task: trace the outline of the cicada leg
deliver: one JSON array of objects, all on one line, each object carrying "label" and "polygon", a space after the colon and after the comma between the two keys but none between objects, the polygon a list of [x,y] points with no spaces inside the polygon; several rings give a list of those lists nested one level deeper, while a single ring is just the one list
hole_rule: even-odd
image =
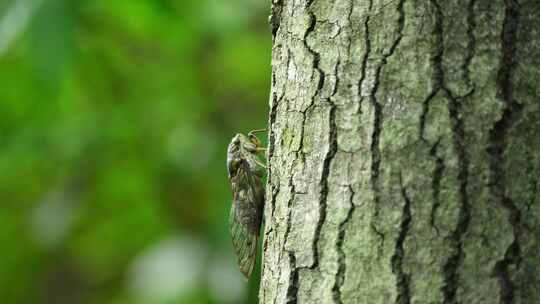
[{"label": "cicada leg", "polygon": [[254,162],[258,165],[266,170],[267,169],[266,165],[259,161],[260,160],[254,159]]},{"label": "cicada leg", "polygon": [[260,149],[264,149],[260,140],[255,134],[256,133],[265,132],[268,130],[266,129],[256,129],[258,130],[253,130],[248,133],[248,137],[251,142],[256,146],[256,152],[265,151]]},{"label": "cicada leg", "polygon": [[248,133],[248,136],[251,136],[255,134],[256,133],[266,132],[269,130],[265,128],[263,129],[257,129],[253,130]]},{"label": "cicada leg", "polygon": [[260,140],[255,134],[256,133],[264,132],[268,130],[266,129],[259,129],[257,130],[253,130],[248,133],[248,137],[250,140],[255,146],[255,151],[256,153],[265,152],[266,150],[266,148],[262,146],[262,144]]},{"label": "cicada leg", "polygon": [[[269,131],[266,129],[257,129],[249,132],[248,135],[249,140],[255,145],[255,153],[264,153],[266,150],[266,148],[262,146],[262,142],[260,140],[255,134],[255,133],[259,133]],[[260,166],[265,169],[267,168],[266,165],[257,160],[255,160],[256,164]]]}]

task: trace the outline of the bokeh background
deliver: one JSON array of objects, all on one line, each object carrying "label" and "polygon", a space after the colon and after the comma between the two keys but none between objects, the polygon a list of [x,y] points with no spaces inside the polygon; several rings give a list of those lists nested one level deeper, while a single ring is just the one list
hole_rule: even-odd
[{"label": "bokeh background", "polygon": [[271,39],[267,23],[270,1],[252,0],[0,0],[0,303],[106,304],[201,303],[256,303],[259,272],[258,268],[252,281],[246,282],[237,269],[227,229],[227,220],[231,196],[225,169],[226,147],[233,134],[266,127],[269,88]]}]

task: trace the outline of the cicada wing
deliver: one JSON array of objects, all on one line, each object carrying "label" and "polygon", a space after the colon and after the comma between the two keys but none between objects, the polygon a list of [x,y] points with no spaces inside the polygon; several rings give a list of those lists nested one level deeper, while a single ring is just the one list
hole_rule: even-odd
[{"label": "cicada wing", "polygon": [[240,270],[245,277],[249,279],[253,270],[256,258],[258,238],[258,233],[254,233],[249,226],[242,222],[241,213],[236,203],[233,203],[231,208],[229,224],[233,247],[237,258],[237,263]]},{"label": "cicada wing", "polygon": [[246,278],[250,278],[256,258],[259,233],[262,216],[262,211],[264,196],[261,179],[250,170],[247,162],[242,162],[237,173],[231,181],[233,192],[233,201],[229,218],[229,227],[233,245],[237,258],[239,268]]}]

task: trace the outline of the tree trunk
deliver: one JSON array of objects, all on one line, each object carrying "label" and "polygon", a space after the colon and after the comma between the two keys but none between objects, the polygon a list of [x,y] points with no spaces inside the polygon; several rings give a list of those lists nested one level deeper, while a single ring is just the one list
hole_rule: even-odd
[{"label": "tree trunk", "polygon": [[540,199],[538,195],[540,171],[540,4],[535,0],[472,0],[464,1],[416,0],[274,0],[272,23],[274,32],[269,146],[268,155],[269,173],[265,211],[265,226],[263,248],[263,274],[260,292],[261,303],[540,303]]}]

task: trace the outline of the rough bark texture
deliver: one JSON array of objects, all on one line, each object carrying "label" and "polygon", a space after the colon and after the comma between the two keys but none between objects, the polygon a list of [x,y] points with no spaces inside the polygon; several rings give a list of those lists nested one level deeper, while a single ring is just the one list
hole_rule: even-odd
[{"label": "rough bark texture", "polygon": [[260,292],[260,303],[540,303],[540,114],[540,3],[536,0],[478,0],[456,1],[428,0],[274,0],[272,27],[274,32],[273,63],[268,161],[269,167],[263,249],[263,274]]}]

